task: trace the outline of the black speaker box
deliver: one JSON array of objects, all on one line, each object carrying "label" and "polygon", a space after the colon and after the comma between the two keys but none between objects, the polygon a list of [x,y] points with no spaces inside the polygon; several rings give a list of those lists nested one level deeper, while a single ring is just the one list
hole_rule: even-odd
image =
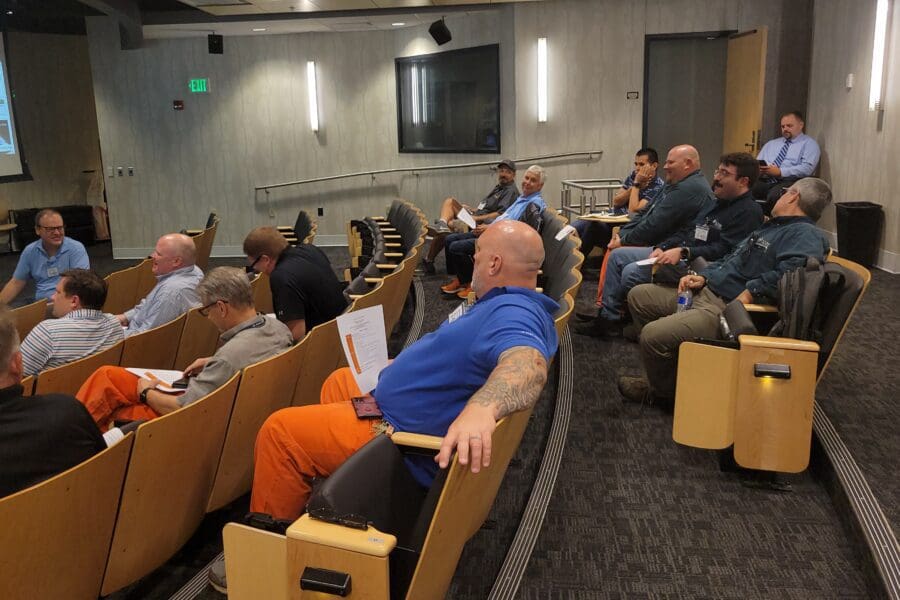
[{"label": "black speaker box", "polygon": [[211,34],[208,37],[208,52],[211,54],[223,54],[224,50],[223,45],[223,35]]},{"label": "black speaker box", "polygon": [[429,32],[438,45],[443,45],[452,40],[451,33],[442,19],[432,23],[429,29]]}]

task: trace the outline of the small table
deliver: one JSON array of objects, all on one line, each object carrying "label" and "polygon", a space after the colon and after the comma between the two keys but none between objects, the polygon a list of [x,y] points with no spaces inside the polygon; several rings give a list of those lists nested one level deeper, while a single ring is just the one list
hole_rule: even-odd
[{"label": "small table", "polygon": [[7,235],[8,254],[12,252],[12,240],[13,232],[18,226],[14,223],[8,223],[6,224],[0,224],[0,235],[5,234]]}]

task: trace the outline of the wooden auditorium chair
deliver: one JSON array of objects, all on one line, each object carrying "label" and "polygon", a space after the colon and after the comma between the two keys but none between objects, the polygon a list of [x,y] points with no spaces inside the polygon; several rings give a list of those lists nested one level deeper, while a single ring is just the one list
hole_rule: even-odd
[{"label": "wooden auditorium chair", "polygon": [[108,286],[106,299],[102,308],[103,312],[115,315],[122,314],[136,305],[136,290],[138,289],[142,274],[141,263],[134,266],[111,273],[104,278]]},{"label": "wooden auditorium chair", "polygon": [[48,300],[39,300],[33,303],[10,310],[15,319],[16,325],[20,340],[24,340],[34,327],[39,323],[44,320],[47,315],[48,307]]},{"label": "wooden auditorium chair", "polygon": [[185,316],[184,327],[181,334],[172,369],[183,370],[198,358],[212,356],[217,348],[220,332],[210,320],[200,314],[200,307],[189,310]]},{"label": "wooden auditorium chair", "polygon": [[64,365],[45,370],[38,374],[34,389],[34,395],[40,395],[54,393],[74,395],[89,376],[101,366],[114,365],[119,365],[124,344],[123,340],[107,349],[89,356]]},{"label": "wooden auditorium chair", "polygon": [[187,312],[179,317],[169,322],[159,326],[130,336],[125,339],[119,365],[125,367],[156,369],[172,369],[176,358],[187,317]]}]

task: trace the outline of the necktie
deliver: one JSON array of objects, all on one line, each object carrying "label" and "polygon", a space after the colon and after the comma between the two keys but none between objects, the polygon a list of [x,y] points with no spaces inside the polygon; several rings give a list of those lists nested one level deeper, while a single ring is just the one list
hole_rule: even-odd
[{"label": "necktie", "polygon": [[773,163],[775,166],[780,167],[788,152],[789,147],[791,143],[790,139],[784,141],[784,143]]}]

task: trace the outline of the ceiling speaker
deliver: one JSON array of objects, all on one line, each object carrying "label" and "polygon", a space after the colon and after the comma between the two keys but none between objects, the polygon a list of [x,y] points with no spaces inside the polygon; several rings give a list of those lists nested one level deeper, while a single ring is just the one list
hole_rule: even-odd
[{"label": "ceiling speaker", "polygon": [[443,45],[452,40],[451,33],[444,22],[444,19],[433,22],[429,28],[429,32],[438,45]]},{"label": "ceiling speaker", "polygon": [[208,52],[211,54],[223,54],[224,49],[223,46],[223,35],[211,34],[208,37]]}]

